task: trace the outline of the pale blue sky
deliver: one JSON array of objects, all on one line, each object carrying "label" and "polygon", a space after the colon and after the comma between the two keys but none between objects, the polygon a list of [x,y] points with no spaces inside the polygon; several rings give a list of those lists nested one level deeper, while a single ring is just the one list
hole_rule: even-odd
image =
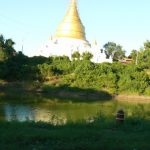
[{"label": "pale blue sky", "polygon": [[[133,49],[138,49],[143,46],[143,42],[150,39],[150,0],[87,0],[78,0],[78,7],[80,16],[86,30],[86,35],[87,39],[91,42],[95,40],[99,43],[101,47],[109,41],[112,41],[123,46],[123,47],[128,53]],[[0,32],[7,38],[12,38],[16,43],[15,47],[18,51],[21,50],[22,42],[24,46],[24,53],[28,55],[32,55],[43,42],[48,40],[50,36],[54,34],[57,27],[60,22],[65,14],[70,0],[0,0]]]}]

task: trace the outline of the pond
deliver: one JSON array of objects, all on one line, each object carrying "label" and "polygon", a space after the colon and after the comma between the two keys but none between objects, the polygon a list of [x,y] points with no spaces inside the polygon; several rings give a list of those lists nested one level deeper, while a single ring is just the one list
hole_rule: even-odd
[{"label": "pond", "polygon": [[100,111],[102,106],[102,102],[84,103],[79,103],[81,102],[74,103],[70,101],[71,102],[63,102],[46,100],[40,101],[34,101],[30,100],[26,101],[8,101],[4,100],[6,101],[0,101],[0,120],[11,121],[15,120],[20,121],[33,121],[37,122],[40,121],[47,122],[51,123],[55,125],[60,124],[65,124],[68,122],[75,122],[84,120],[88,121],[98,115],[97,114],[101,112]]},{"label": "pond", "polygon": [[101,100],[97,101],[83,101],[55,99],[47,98],[41,95],[28,94],[24,94],[21,96],[22,95],[16,96],[18,95],[7,97],[1,97],[0,100],[0,120],[7,121],[33,121],[38,122],[40,121],[50,123],[54,125],[60,125],[65,124],[69,122],[78,122],[82,121],[91,122],[99,115],[107,117],[107,116],[115,119],[115,116],[118,109],[124,109],[126,117],[129,116],[140,117],[145,116],[149,118],[150,118],[150,104],[133,104],[125,102],[119,102],[114,100],[102,101]]}]

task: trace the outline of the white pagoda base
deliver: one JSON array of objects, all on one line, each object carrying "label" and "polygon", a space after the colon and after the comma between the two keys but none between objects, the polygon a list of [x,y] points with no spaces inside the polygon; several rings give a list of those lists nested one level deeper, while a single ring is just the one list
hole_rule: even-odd
[{"label": "white pagoda base", "polygon": [[72,58],[72,54],[77,51],[82,55],[83,52],[90,52],[93,56],[94,57],[90,60],[95,63],[100,63],[107,62],[112,63],[112,59],[106,59],[106,56],[104,52],[100,50],[99,46],[95,44],[91,45],[90,45],[88,41],[80,40],[81,39],[65,38],[60,38],[58,39],[52,39],[46,43],[44,47],[42,47],[39,53],[39,55],[47,57],[52,56],[68,56],[71,60]]}]

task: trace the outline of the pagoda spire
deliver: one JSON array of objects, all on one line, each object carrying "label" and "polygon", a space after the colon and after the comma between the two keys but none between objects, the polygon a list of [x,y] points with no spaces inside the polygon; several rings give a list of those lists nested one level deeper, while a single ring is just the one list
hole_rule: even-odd
[{"label": "pagoda spire", "polygon": [[71,0],[71,2],[68,9],[66,14],[64,18],[58,27],[56,31],[55,37],[58,38],[71,38],[78,39],[86,41],[85,33],[85,29],[81,21],[78,11],[77,7],[77,3],[76,0]]}]

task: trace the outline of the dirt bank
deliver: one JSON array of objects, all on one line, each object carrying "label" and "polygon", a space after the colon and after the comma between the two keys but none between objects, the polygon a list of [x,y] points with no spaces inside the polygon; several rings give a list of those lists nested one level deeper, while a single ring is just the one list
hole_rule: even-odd
[{"label": "dirt bank", "polygon": [[135,95],[128,95],[122,94],[120,95],[114,96],[114,100],[115,99],[119,101],[124,101],[136,103],[150,103],[150,96]]}]

